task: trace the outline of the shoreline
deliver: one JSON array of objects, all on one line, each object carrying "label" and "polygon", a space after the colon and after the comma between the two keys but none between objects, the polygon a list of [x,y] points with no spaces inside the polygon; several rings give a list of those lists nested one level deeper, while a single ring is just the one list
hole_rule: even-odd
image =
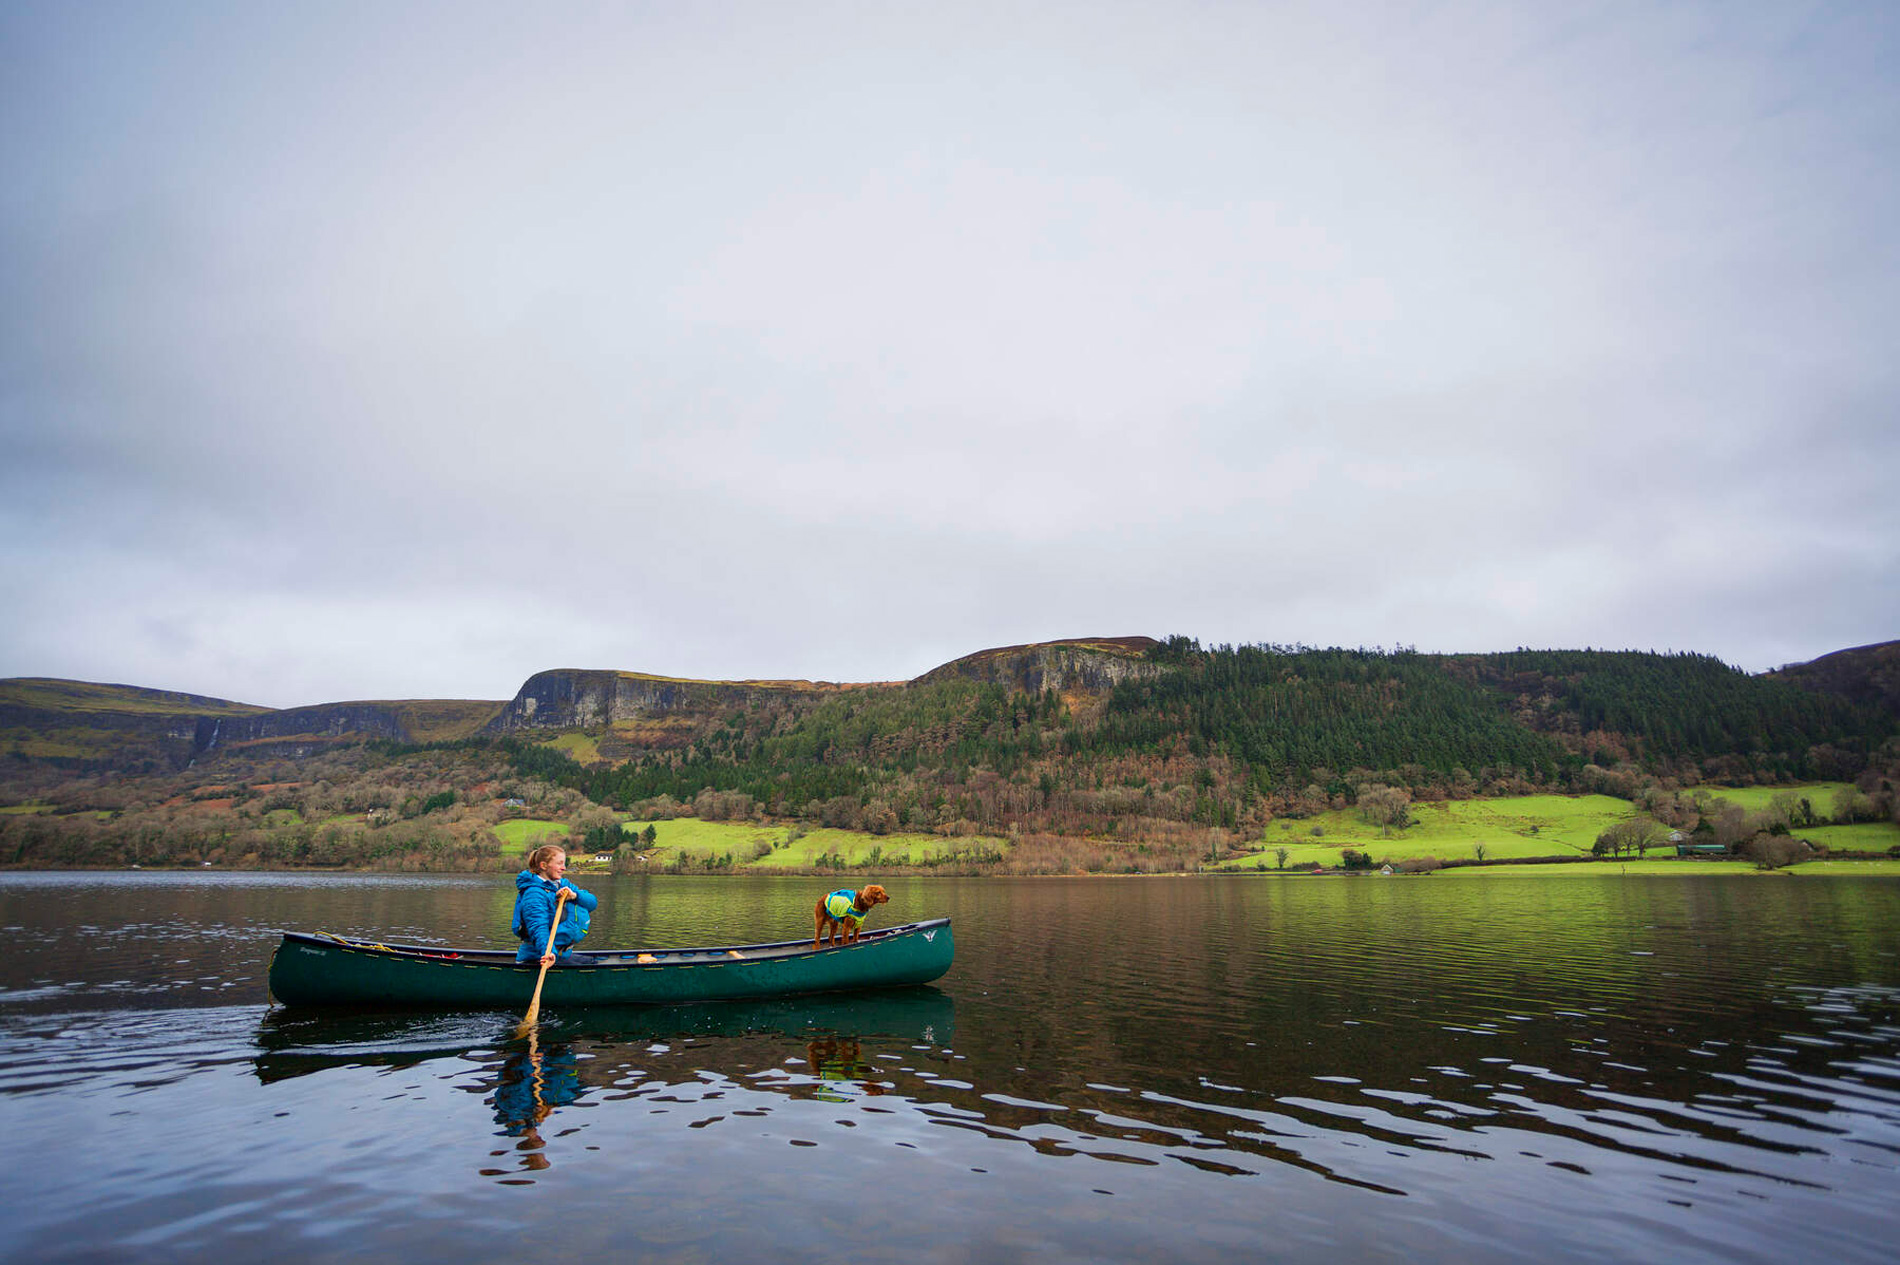
[{"label": "shoreline", "polygon": [[[1881,857],[1820,858],[1766,870],[1745,859],[1667,858],[1634,861],[1603,859],[1471,863],[1409,873],[1396,870],[1388,874],[1376,869],[1289,869],[1220,867],[1192,871],[1011,873],[997,871],[945,872],[941,870],[865,869],[858,873],[833,870],[775,869],[722,869],[698,871],[570,869],[577,878],[617,877],[720,879],[768,877],[840,880],[959,878],[1134,880],[1157,879],[1365,879],[1490,878],[1509,876],[1574,877],[1614,871],[1624,877],[1713,875],[1751,877],[1843,876],[1900,878],[1900,859]],[[0,864],[0,874],[35,873],[109,874],[279,874],[414,877],[504,877],[516,871],[491,869],[442,869],[408,870],[378,867],[314,866],[145,865],[49,866]]]}]

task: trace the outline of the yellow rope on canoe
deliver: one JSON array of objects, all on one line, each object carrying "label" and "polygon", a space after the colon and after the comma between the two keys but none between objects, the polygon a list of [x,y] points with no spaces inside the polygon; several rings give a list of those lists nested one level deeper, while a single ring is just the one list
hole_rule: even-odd
[{"label": "yellow rope on canoe", "polygon": [[331,940],[346,947],[371,949],[386,952],[395,952],[397,951],[379,942],[368,942],[351,940],[329,932],[318,932],[317,935]]}]

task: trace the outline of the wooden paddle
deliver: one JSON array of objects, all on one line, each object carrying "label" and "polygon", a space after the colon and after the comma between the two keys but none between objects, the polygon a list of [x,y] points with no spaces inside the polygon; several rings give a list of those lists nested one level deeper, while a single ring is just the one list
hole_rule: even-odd
[{"label": "wooden paddle", "polygon": [[[516,1037],[530,1036],[538,1022],[538,1014],[542,989],[549,965],[545,960],[541,966],[535,989],[525,1017],[516,1030]],[[555,937],[568,894],[564,886],[558,893],[556,907],[543,957],[552,954]]]}]

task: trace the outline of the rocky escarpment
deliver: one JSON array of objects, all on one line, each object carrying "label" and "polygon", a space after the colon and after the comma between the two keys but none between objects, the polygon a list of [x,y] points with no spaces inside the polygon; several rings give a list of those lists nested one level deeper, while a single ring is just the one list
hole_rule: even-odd
[{"label": "rocky escarpment", "polygon": [[555,669],[534,674],[487,727],[491,730],[584,728],[663,719],[673,716],[709,716],[736,708],[813,698],[834,691],[861,687],[806,681],[754,681],[720,682],[669,678],[609,670]]},{"label": "rocky escarpment", "polygon": [[696,741],[736,711],[760,707],[797,712],[843,690],[892,690],[950,679],[967,679],[1035,695],[1051,689],[1073,703],[1101,698],[1124,680],[1165,670],[1144,658],[1154,639],[1130,637],[1065,640],[989,649],[943,665],[910,682],[846,684],[800,680],[700,681],[613,670],[556,669],[537,673],[508,701],[417,700],[344,702],[280,709],[126,686],[22,678],[0,683],[0,741],[24,757],[46,756],[117,768],[152,762],[177,766],[229,752],[305,755],[336,745],[370,739],[416,742],[453,740],[485,732],[613,728],[609,741],[633,747],[676,746]]},{"label": "rocky escarpment", "polygon": [[427,700],[331,703],[291,709],[274,709],[216,698],[135,687],[49,679],[21,678],[0,681],[0,743],[23,756],[63,759],[90,766],[127,768],[155,763],[177,767],[230,750],[302,754],[336,744],[372,738],[411,742],[453,739],[471,735],[503,709],[500,701]]},{"label": "rocky escarpment", "polygon": [[15,678],[0,681],[0,744],[16,755],[75,762],[81,766],[124,767],[151,765],[181,766],[197,754],[203,726],[265,713],[269,709],[212,697],[131,686],[44,678]]},{"label": "rocky escarpment", "polygon": [[955,660],[916,678],[919,684],[960,677],[1035,695],[1051,689],[1060,695],[1105,694],[1124,680],[1155,675],[1165,669],[1145,658],[1146,651],[1158,644],[1152,637],[1137,637],[1072,639],[991,649]]},{"label": "rocky escarpment", "polygon": [[197,749],[208,754],[229,747],[281,746],[287,751],[307,750],[340,742],[376,738],[405,742],[449,740],[472,736],[502,711],[504,704],[498,700],[410,700],[331,703],[245,715],[200,718],[196,735]]}]

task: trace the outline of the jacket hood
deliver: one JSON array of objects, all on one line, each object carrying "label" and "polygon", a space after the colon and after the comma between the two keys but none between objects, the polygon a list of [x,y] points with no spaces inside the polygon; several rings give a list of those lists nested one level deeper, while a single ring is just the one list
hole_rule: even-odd
[{"label": "jacket hood", "polygon": [[517,892],[524,891],[531,885],[546,884],[550,881],[528,869],[523,868],[516,877]]}]

